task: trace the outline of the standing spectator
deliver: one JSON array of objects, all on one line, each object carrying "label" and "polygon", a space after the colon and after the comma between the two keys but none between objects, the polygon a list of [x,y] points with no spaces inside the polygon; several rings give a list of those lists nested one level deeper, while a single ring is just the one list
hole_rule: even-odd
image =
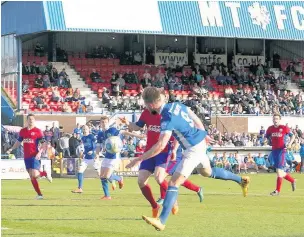
[{"label": "standing spectator", "polygon": [[44,55],[44,48],[38,41],[35,46],[35,56],[40,56],[40,57]]},{"label": "standing spectator", "polygon": [[44,136],[46,141],[51,142],[53,139],[53,132],[50,130],[48,125],[46,125],[46,130],[44,132]]},{"label": "standing spectator", "polygon": [[57,128],[55,122],[53,122],[53,128],[52,126],[51,130],[53,133],[52,147],[53,146],[54,146],[56,150],[59,146],[60,130],[58,127]]},{"label": "standing spectator", "polygon": [[10,143],[10,139],[9,135],[8,130],[4,129],[6,130],[2,133],[0,134],[2,135],[1,138],[2,148],[1,152],[2,154],[6,153],[7,149],[8,151],[11,146]]},{"label": "standing spectator", "polygon": [[280,72],[281,70],[280,59],[280,55],[275,51],[274,50],[273,57],[273,68],[279,68]]},{"label": "standing spectator", "polygon": [[265,130],[263,126],[261,126],[260,133],[260,135],[264,135],[263,134],[265,135]]},{"label": "standing spectator", "polygon": [[66,157],[66,153],[67,153],[67,157],[71,157],[69,147],[69,138],[70,138],[69,134],[65,134],[64,136],[59,139],[59,146],[62,151],[63,155],[63,157]]},{"label": "standing spectator", "polygon": [[80,144],[80,140],[77,139],[77,133],[73,133],[73,135],[69,140],[69,146],[70,154],[72,157],[76,157],[76,150],[77,148]]},{"label": "standing spectator", "polygon": [[80,134],[82,137],[82,131],[81,126],[78,122],[76,126],[76,127],[73,131],[73,133]]}]

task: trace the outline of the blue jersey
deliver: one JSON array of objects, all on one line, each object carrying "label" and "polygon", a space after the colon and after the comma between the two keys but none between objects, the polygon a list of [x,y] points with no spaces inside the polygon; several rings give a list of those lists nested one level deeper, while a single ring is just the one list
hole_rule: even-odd
[{"label": "blue jersey", "polygon": [[303,157],[304,157],[304,142],[299,144],[301,145],[300,149],[300,156]]},{"label": "blue jersey", "polygon": [[195,127],[193,120],[188,115],[187,107],[179,102],[174,102],[176,103],[171,103],[165,104],[161,110],[161,133],[167,132],[171,132],[175,139],[177,139],[183,150],[188,149],[200,143],[207,136],[207,132],[199,129]]},{"label": "blue jersey", "polygon": [[255,160],[256,165],[261,166],[265,165],[266,167],[266,161],[264,157],[255,157],[254,162]]},{"label": "blue jersey", "polygon": [[[103,144],[106,140],[108,138],[112,136],[118,136],[120,132],[119,130],[113,127],[112,127],[104,131],[102,131],[102,130],[98,132],[97,139],[98,143]],[[106,151],[105,158],[109,159],[113,159],[120,158],[120,154],[114,154],[107,152]]]},{"label": "blue jersey", "polygon": [[[84,147],[84,158],[87,159],[94,159],[96,155],[96,140],[94,136],[95,135],[90,134],[86,136],[83,136],[81,139],[83,143]],[[93,153],[90,155],[89,156],[88,152],[92,151]]]},{"label": "blue jersey", "polygon": [[80,134],[82,137],[83,133],[81,128],[75,128],[73,132],[73,133]]}]

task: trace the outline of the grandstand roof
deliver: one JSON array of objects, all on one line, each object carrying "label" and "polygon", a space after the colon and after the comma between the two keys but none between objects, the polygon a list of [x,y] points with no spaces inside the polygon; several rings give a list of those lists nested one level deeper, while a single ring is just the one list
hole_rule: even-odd
[{"label": "grandstand roof", "polygon": [[106,1],[97,1],[87,0],[85,1],[78,1],[14,2],[2,2],[2,27],[1,35],[13,33],[20,35],[49,31],[99,32],[174,35],[249,38],[281,39],[292,40],[304,40],[304,1],[259,1],[232,2],[180,1],[137,1],[133,0],[127,1],[118,0]]}]

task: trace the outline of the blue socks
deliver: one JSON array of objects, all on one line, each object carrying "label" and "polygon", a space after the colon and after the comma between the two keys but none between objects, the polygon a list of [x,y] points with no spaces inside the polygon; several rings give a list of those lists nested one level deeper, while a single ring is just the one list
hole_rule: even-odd
[{"label": "blue socks", "polygon": [[78,179],[78,188],[81,189],[82,189],[83,185],[83,173],[78,173],[77,177]]},{"label": "blue socks", "polygon": [[241,182],[241,177],[233,173],[222,168],[213,167],[212,170],[212,175],[211,173],[210,178],[225,180],[232,180],[240,184]]},{"label": "blue socks", "polygon": [[109,178],[108,180],[110,180],[108,181],[112,183],[113,179],[114,180],[118,182],[120,182],[122,178],[121,177],[121,176],[114,174],[112,174]]},{"label": "blue socks", "polygon": [[159,218],[162,224],[165,224],[174,205],[177,199],[178,193],[178,188],[173,186],[169,186],[167,190],[165,198],[163,204],[163,208],[161,214]]},{"label": "blue socks", "polygon": [[106,197],[110,197],[110,195],[108,185],[108,179],[104,178],[101,178],[101,182],[104,193]]}]

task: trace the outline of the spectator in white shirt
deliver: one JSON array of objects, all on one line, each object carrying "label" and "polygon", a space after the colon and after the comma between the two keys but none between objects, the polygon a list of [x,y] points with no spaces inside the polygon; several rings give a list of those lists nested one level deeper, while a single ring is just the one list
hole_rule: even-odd
[{"label": "spectator in white shirt", "polygon": [[134,56],[134,62],[137,66],[138,65],[142,64],[142,57],[139,53],[138,51]]}]

